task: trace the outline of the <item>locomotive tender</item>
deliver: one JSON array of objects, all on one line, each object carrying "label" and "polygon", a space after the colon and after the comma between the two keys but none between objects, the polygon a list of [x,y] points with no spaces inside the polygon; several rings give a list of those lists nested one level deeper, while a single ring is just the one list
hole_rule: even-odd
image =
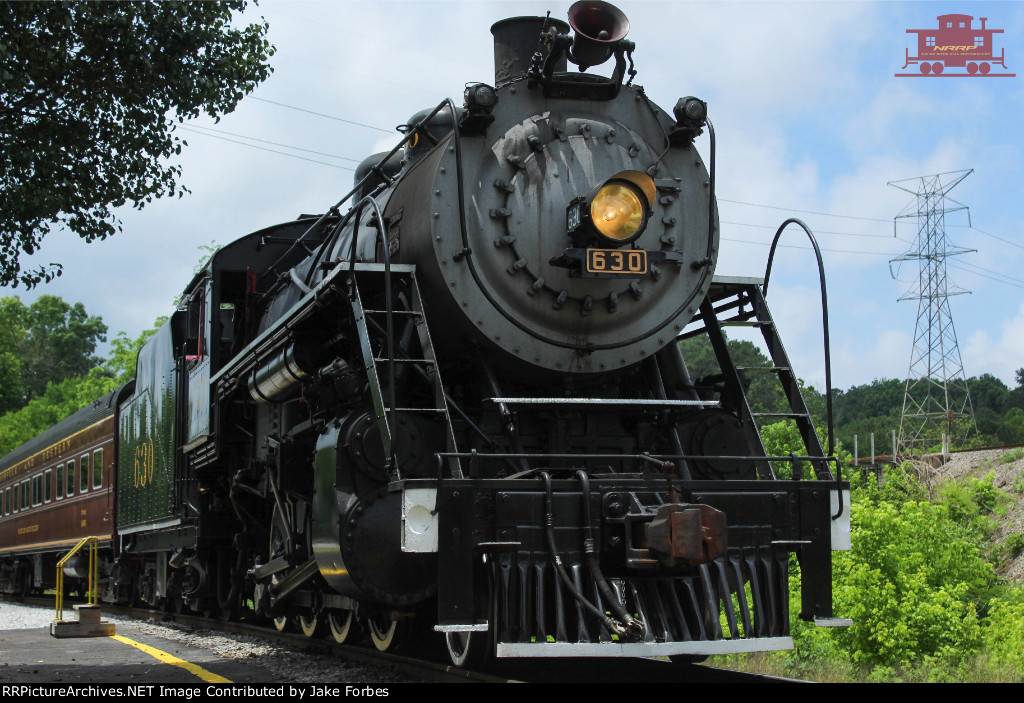
[{"label": "locomotive tender", "polygon": [[[137,380],[1,461],[15,486],[57,475],[57,492],[46,506],[65,506],[73,497],[68,463],[78,450],[52,448],[83,427],[105,427],[116,454],[116,481],[95,485],[116,506],[115,519],[79,528],[105,537],[102,597],[236,617],[260,615],[313,636],[323,628],[343,642],[364,630],[382,651],[412,636],[443,637],[456,665],[478,664],[492,657],[702,655],[789,647],[789,555],[796,553],[802,570],[801,618],[832,626],[831,549],[848,545],[848,485],[837,479],[817,437],[756,279],[713,278],[720,237],[714,195],[714,137],[703,101],[683,97],[669,116],[636,87],[626,16],[608,3],[586,0],[571,7],[568,24],[548,18],[512,18],[495,24],[496,85],[470,84],[462,109],[447,101],[412,118],[396,150],[368,158],[357,172],[355,189],[328,212],[257,231],[220,249],[190,283],[177,310],[138,355]],[[745,395],[745,370],[730,359],[723,330],[733,324],[762,330],[779,376],[807,446],[813,476],[776,477]],[[36,543],[20,531],[0,546],[0,588],[22,592],[47,586],[56,557],[79,532]],[[693,334],[708,334],[722,373],[692,380],[677,341]],[[0,524],[49,519],[26,507],[24,488]],[[712,139],[710,172],[692,143],[706,128]],[[585,72],[614,57],[610,78]]]}]

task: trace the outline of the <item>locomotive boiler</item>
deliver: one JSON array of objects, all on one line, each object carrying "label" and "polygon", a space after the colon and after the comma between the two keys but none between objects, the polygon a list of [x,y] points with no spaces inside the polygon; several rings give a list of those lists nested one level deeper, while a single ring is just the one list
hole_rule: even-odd
[{"label": "locomotive boiler", "polygon": [[[571,6],[568,22],[523,16],[495,23],[495,82],[468,84],[461,108],[448,100],[411,118],[396,149],[369,158],[357,169],[355,188],[322,216],[308,216],[251,234],[220,249],[187,288],[178,309],[139,354],[137,380],[119,395],[115,532],[105,596],[240,617],[255,614],[346,642],[365,630],[379,649],[390,649],[410,637],[442,637],[456,665],[476,665],[493,657],[663,655],[681,658],[789,647],[789,558],[796,553],[802,570],[801,618],[837,625],[832,612],[830,550],[848,540],[848,497],[818,440],[756,279],[714,277],[720,233],[714,193],[714,136],[703,100],[684,96],[666,113],[637,86],[627,18],[609,3],[586,0]],[[729,356],[723,329],[733,324],[762,330],[779,376],[806,444],[813,475],[779,479],[768,459],[746,396],[746,373]],[[698,333],[709,337],[722,373],[692,379],[677,342]],[[712,142],[707,166],[693,143],[706,131]],[[613,60],[610,77],[586,72]]]}]

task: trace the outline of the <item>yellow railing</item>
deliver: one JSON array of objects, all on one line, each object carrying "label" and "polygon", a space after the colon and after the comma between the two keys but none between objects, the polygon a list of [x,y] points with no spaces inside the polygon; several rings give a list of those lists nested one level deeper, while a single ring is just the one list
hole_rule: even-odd
[{"label": "yellow railing", "polygon": [[84,538],[57,563],[56,586],[56,621],[63,621],[64,571],[64,565],[85,546],[89,544],[89,571],[87,596],[89,605],[96,605],[98,597],[98,544],[99,538],[94,536]]}]

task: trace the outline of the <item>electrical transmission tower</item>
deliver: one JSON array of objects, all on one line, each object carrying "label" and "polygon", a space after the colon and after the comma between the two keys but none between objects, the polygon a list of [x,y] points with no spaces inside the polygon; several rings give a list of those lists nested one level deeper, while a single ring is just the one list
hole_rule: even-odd
[{"label": "electrical transmission tower", "polygon": [[974,251],[955,246],[948,241],[945,230],[945,215],[969,208],[947,197],[947,193],[974,171],[969,169],[888,183],[917,197],[894,218],[897,223],[900,219],[917,218],[918,230],[915,242],[905,254],[890,261],[891,273],[893,263],[917,260],[919,267],[917,280],[899,300],[918,300],[919,304],[912,353],[906,381],[897,452],[905,455],[939,443],[945,433],[950,442],[963,440],[975,426],[973,411],[948,301],[949,296],[969,292],[947,284],[946,258]]}]

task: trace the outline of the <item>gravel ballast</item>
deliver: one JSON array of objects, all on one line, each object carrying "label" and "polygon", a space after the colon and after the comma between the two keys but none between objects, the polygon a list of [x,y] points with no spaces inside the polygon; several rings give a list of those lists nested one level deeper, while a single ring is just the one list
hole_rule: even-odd
[{"label": "gravel ballast", "polygon": [[[178,642],[185,646],[207,649],[221,657],[233,659],[244,659],[246,663],[266,671],[267,679],[279,683],[305,683],[316,682],[401,683],[414,681],[408,677],[390,670],[323,654],[313,653],[253,636],[218,632],[193,626],[174,623],[151,623],[112,615],[104,614],[103,619],[116,623],[120,633],[122,625],[136,633]],[[48,628],[54,617],[54,609],[0,601],[0,631]],[[74,619],[73,613],[67,609],[64,616],[66,620]]]}]

